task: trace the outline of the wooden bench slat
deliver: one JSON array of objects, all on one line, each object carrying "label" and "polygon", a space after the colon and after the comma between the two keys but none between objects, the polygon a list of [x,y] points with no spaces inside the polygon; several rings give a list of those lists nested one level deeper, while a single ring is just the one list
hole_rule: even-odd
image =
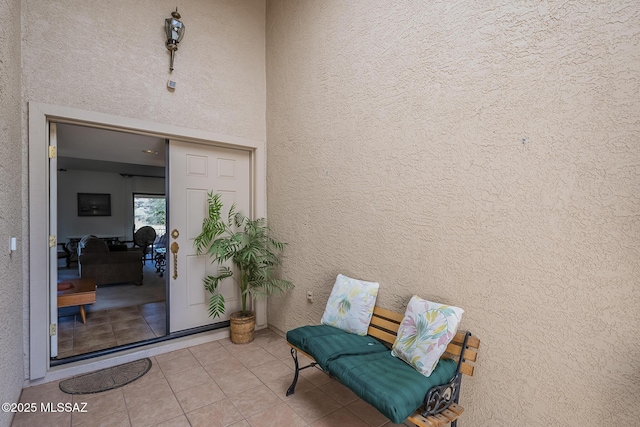
[{"label": "wooden bench slat", "polygon": [[[455,344],[451,343],[446,347],[446,352],[459,357],[462,351],[462,346]],[[477,351],[467,348],[464,353],[465,360],[475,362],[477,358]]]},{"label": "wooden bench slat", "polygon": [[[478,349],[480,344],[480,340],[474,336],[469,336],[469,337],[467,341],[467,347],[470,347],[477,350]],[[465,332],[458,331],[451,342],[460,345],[462,345],[464,341],[465,336]]]},{"label": "wooden bench slat", "polygon": [[387,343],[391,345],[395,342],[396,337],[397,336],[390,333],[374,328],[369,328],[368,333],[368,335],[372,336],[381,340],[382,341]]},{"label": "wooden bench slat", "polygon": [[369,328],[373,327],[370,325],[388,330],[397,334],[397,332],[399,328],[399,324],[389,321],[383,318],[375,317],[373,317],[370,324]]},{"label": "wooden bench slat", "polygon": [[440,423],[436,420],[424,418],[420,413],[416,411],[412,416],[408,417],[408,420],[413,423],[420,427],[438,427]]},{"label": "wooden bench slat", "polygon": [[380,316],[398,322],[396,323],[401,323],[405,315],[398,313],[376,306],[374,306],[374,316]]},{"label": "wooden bench slat", "polygon": [[440,424],[441,425],[445,425],[449,423],[450,422],[448,418],[441,414],[437,414],[429,417],[429,418],[433,418],[437,420]]},{"label": "wooden bench slat", "polygon": [[461,365],[460,370],[463,374],[470,376],[473,376],[474,371],[474,367],[473,366],[463,362]]},{"label": "wooden bench slat", "polygon": [[459,416],[464,412],[464,408],[461,406],[455,403],[452,403],[449,408],[449,410],[455,413]]},{"label": "wooden bench slat", "polygon": [[448,409],[447,409],[440,413],[450,421],[454,421],[458,419],[459,415]]}]

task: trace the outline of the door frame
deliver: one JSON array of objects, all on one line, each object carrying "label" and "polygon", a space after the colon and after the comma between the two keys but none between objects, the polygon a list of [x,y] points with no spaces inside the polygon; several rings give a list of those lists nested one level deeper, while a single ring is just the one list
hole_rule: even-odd
[{"label": "door frame", "polygon": [[[251,188],[252,216],[266,218],[266,142],[207,131],[101,113],[69,107],[33,102],[28,102],[29,193],[28,197],[29,215],[29,236],[28,273],[24,279],[28,281],[29,297],[28,315],[29,321],[29,379],[34,380],[45,376],[50,367],[49,309],[50,293],[49,272],[51,268],[49,256],[49,239],[50,231],[48,202],[49,196],[49,165],[48,156],[49,134],[48,129],[51,122],[72,124],[132,133],[221,147],[249,150],[251,154]],[[267,326],[266,301],[260,300],[256,307],[256,328]]]}]

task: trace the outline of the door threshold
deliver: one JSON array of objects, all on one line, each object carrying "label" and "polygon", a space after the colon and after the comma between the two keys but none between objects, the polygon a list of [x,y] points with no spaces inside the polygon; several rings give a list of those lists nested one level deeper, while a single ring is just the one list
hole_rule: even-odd
[{"label": "door threshold", "polygon": [[71,357],[60,360],[54,365],[52,360],[51,366],[43,378],[25,381],[23,388],[59,380],[141,359],[146,357],[150,357],[214,341],[229,338],[229,321],[207,326],[190,329],[154,339]]}]

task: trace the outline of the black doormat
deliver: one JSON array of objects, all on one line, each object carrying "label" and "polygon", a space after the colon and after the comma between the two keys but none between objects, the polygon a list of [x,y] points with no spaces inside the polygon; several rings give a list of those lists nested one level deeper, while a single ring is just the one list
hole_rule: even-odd
[{"label": "black doormat", "polygon": [[150,370],[152,363],[149,358],[143,359],[85,374],[74,377],[60,382],[59,387],[62,391],[68,394],[89,394],[102,392],[123,386],[132,382],[146,374]]}]

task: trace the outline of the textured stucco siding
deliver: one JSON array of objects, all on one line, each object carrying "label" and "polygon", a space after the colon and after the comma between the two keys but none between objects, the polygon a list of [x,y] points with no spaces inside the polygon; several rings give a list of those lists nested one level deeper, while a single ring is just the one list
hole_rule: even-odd
[{"label": "textured stucco siding", "polygon": [[[640,3],[636,1],[491,2],[267,1],[267,82],[268,214],[277,237],[289,243],[282,273],[297,286],[290,294],[269,300],[269,324],[282,331],[319,321],[337,273],[380,282],[379,305],[402,312],[412,294],[465,308],[461,329],[471,329],[482,341],[476,377],[464,379],[461,402],[467,409],[461,422],[468,426],[579,426],[640,425],[640,284],[640,150]],[[315,303],[305,302],[308,290],[314,291]]]},{"label": "textured stucco siding", "polygon": [[[0,0],[0,15],[2,19],[0,26],[0,264],[2,275],[0,282],[0,359],[0,402],[15,402],[19,398],[23,382],[23,303],[22,270],[22,205],[21,180],[22,152],[21,137],[20,34],[20,15],[21,9],[19,0]],[[8,426],[13,418],[11,413],[0,412],[0,426]],[[9,244],[11,236],[19,239],[18,250],[10,254]]]},{"label": "textured stucco siding", "polygon": [[[120,0],[102,2],[75,0],[60,2],[30,0],[25,2],[23,17],[25,31],[23,49],[25,101],[34,101],[71,107],[259,140],[265,140],[265,3],[249,0],[181,1],[177,6],[187,30],[175,57],[174,71],[169,74],[169,51],[165,48],[164,21],[176,7],[176,2],[145,0],[135,2]],[[169,79],[177,82],[176,92],[170,92],[166,86]]]}]

